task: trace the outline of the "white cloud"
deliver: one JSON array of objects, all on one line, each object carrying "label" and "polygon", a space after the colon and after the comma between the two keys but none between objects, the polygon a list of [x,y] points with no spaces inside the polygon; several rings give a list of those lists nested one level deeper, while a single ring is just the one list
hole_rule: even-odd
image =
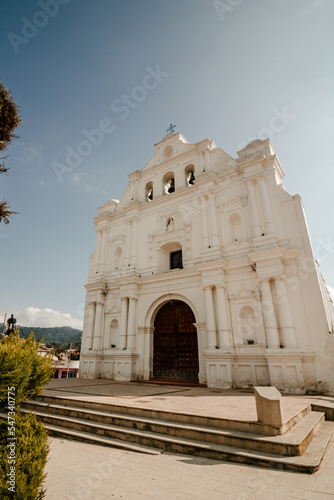
[{"label": "white cloud", "polygon": [[82,188],[87,192],[92,193],[103,194],[107,195],[107,191],[98,186],[95,185],[96,181],[97,180],[84,172],[75,171],[67,174],[67,176],[75,185],[80,187]]},{"label": "white cloud", "polygon": [[35,307],[28,307],[22,310],[15,310],[14,315],[17,320],[17,324],[22,326],[35,327],[51,327],[68,326],[74,328],[82,329],[83,325],[83,321],[79,319],[74,318],[68,313],[62,313],[58,311],[47,308],[42,309]]},{"label": "white cloud", "polygon": [[42,162],[43,158],[42,153],[42,149],[40,146],[36,146],[30,143],[26,143],[23,145],[23,149],[20,158],[19,158],[22,163],[32,163],[36,164],[36,163],[40,164]]}]

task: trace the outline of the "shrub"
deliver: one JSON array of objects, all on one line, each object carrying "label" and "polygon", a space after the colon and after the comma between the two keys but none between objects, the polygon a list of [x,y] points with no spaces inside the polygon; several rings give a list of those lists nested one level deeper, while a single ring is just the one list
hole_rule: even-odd
[{"label": "shrub", "polygon": [[8,430],[6,421],[0,422],[0,498],[3,500],[40,500],[45,498],[45,491],[42,486],[42,484],[46,476],[44,469],[47,459],[49,448],[47,440],[48,436],[47,432],[42,423],[37,421],[33,413],[17,414],[15,418],[15,436],[17,439],[15,442],[15,492],[9,490],[10,483],[8,483],[10,470],[8,441],[7,440]]},{"label": "shrub", "polygon": [[15,398],[16,408],[23,401],[28,398],[32,398],[40,394],[44,385],[53,377],[53,370],[51,366],[51,358],[38,355],[38,348],[39,344],[34,338],[32,333],[26,340],[20,338],[18,332],[0,341],[0,411],[3,412],[7,409],[7,399],[8,387],[15,386]]},{"label": "shrub", "polygon": [[[18,332],[0,340],[0,411],[2,418],[0,422],[0,498],[5,500],[9,499],[22,500],[40,500],[46,496],[42,484],[45,478],[44,469],[49,449],[47,441],[48,435],[42,423],[37,422],[35,414],[31,413],[20,414],[20,404],[27,398],[31,398],[40,394],[44,385],[53,377],[53,371],[51,364],[51,357],[43,357],[38,354],[39,343],[35,341],[32,333],[26,340],[20,338]],[[13,475],[15,470],[14,486],[15,492],[8,489],[12,484],[7,482],[11,477],[9,473]],[[13,457],[9,445],[12,446]],[[14,400],[8,399],[9,394]],[[15,441],[10,439],[15,436]]]}]

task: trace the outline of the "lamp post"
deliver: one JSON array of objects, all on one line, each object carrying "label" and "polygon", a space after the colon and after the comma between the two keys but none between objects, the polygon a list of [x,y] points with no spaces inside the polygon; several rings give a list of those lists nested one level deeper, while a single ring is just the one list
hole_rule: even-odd
[{"label": "lamp post", "polygon": [[8,327],[6,333],[6,335],[8,335],[12,333],[14,333],[15,323],[16,325],[17,320],[15,319],[13,314],[11,314],[11,316],[7,321]]}]

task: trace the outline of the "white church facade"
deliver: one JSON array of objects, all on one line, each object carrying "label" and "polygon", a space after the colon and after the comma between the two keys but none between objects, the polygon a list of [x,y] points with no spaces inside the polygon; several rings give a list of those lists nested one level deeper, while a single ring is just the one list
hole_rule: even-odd
[{"label": "white church facade", "polygon": [[79,376],[89,378],[108,378],[116,380],[191,380],[215,388],[247,388],[256,385],[272,385],[284,392],[334,392],[334,308],[313,253],[300,195],[290,196],[281,182],[285,174],[269,139],[253,141],[233,158],[208,139],[191,145],[181,133],[168,133],[162,141],[155,145],[155,154],[143,169],[129,174],[129,184],[120,200],[111,200],[99,209],[95,222],[97,234],[96,248],[90,259]]}]

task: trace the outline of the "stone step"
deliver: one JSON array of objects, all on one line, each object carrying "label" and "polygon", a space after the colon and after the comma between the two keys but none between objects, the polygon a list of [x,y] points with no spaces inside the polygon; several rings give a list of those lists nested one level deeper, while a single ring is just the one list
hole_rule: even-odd
[{"label": "stone step", "polygon": [[[47,427],[49,434],[54,436],[66,438],[72,440],[77,440],[110,447],[117,448],[128,451],[153,455],[161,455],[161,450],[147,446],[141,445],[136,445],[108,437],[96,435],[91,433],[81,432],[76,431],[72,429],[60,426],[51,425]],[[7,414],[0,414],[0,419],[7,420]],[[20,410],[24,413],[27,412],[24,410]],[[39,416],[36,414],[37,418]]]},{"label": "stone step", "polygon": [[[332,422],[323,422],[323,423],[306,450],[302,456],[286,456],[260,451],[255,451],[211,443],[198,442],[190,440],[172,438],[164,436],[162,441],[160,436],[156,436],[156,444],[164,444],[161,449],[166,451],[192,455],[219,460],[225,460],[229,461],[249,464],[263,467],[284,469],[297,472],[312,473],[318,470],[324,453],[332,434],[334,426]],[[131,451],[143,452],[143,444],[139,445],[134,445],[103,436],[90,434],[81,430],[79,431],[52,424],[49,428],[51,434],[71,439],[93,442],[107,446],[122,448]],[[145,445],[145,453],[160,452]],[[132,451],[129,447],[133,447]]]},{"label": "stone step", "polygon": [[306,403],[304,407],[298,411],[285,422],[283,427],[280,431],[257,421],[232,420],[224,418],[219,418],[183,413],[179,413],[133,406],[119,405],[72,399],[60,396],[42,396],[33,401],[41,401],[46,403],[57,404],[74,406],[87,409],[98,410],[125,415],[136,416],[144,418],[151,418],[170,422],[192,424],[212,428],[267,435],[284,434],[292,428],[306,416],[311,411],[311,407],[310,403]]},{"label": "stone step", "polygon": [[147,446],[141,445],[136,445],[108,437],[102,436],[80,431],[79,432],[68,428],[52,425],[48,427],[49,434],[54,436],[66,438],[72,440],[77,440],[114,448],[116,448],[128,451],[153,455],[159,455],[163,452],[158,449]]},{"label": "stone step", "polygon": [[149,444],[147,440],[153,439],[153,446],[157,446],[156,439],[157,435],[174,437],[230,446],[291,456],[300,455],[304,452],[317,430],[324,420],[324,414],[319,412],[310,412],[291,430],[284,435],[272,436],[266,436],[236,431],[215,429],[192,424],[176,423],[150,418],[146,418],[81,408],[75,406],[46,403],[41,401],[28,401],[24,403],[24,408],[35,410],[37,415],[45,421],[61,426],[67,426],[87,432],[98,433],[132,441],[142,442],[145,438],[145,444]]}]

